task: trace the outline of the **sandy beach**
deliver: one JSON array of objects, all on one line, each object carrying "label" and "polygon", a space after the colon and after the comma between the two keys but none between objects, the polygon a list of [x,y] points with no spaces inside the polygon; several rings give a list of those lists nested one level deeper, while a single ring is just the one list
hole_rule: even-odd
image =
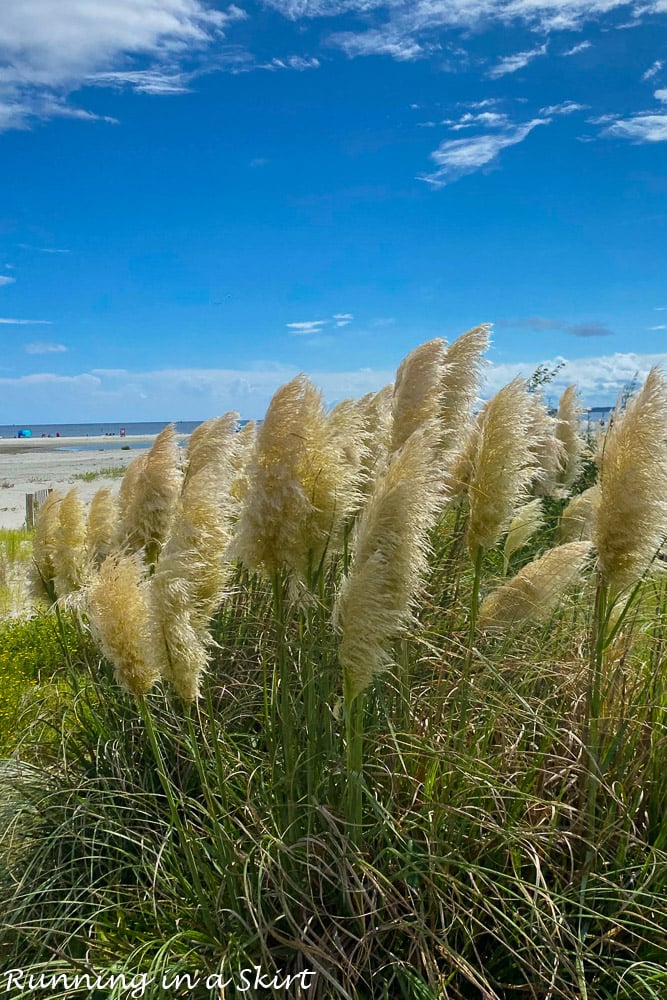
[{"label": "sandy beach", "polygon": [[[87,503],[101,487],[109,487],[117,493],[122,478],[100,476],[89,482],[77,479],[77,475],[98,472],[105,469],[125,467],[154,440],[154,436],[133,436],[125,438],[113,438],[102,436],[77,438],[0,439],[0,528],[19,528],[24,524],[26,507],[25,494],[49,487],[63,493],[76,486],[82,498]],[[186,440],[188,435],[178,435],[179,442]]]}]

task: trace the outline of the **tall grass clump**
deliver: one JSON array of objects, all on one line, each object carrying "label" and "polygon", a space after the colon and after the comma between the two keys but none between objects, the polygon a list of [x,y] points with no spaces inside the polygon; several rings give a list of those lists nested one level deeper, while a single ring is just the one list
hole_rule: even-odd
[{"label": "tall grass clump", "polygon": [[[121,486],[118,518],[103,496],[88,513],[76,623],[86,655],[65,656],[49,695],[40,697],[40,671],[15,702],[9,764],[0,766],[0,936],[6,968],[146,978],[144,997],[165,1000],[163,977],[188,976],[180,988],[196,999],[239,992],[247,974],[264,976],[256,995],[334,1000],[511,1000],[653,1000],[667,989],[667,688],[667,581],[657,570],[665,528],[667,392],[663,375],[654,371],[607,435],[596,487],[576,514],[577,491],[587,489],[564,427],[578,406],[569,392],[555,421],[518,378],[473,412],[488,331],[481,326],[446,348],[441,340],[410,353],[395,387],[329,409],[304,375],[279,388],[260,427],[236,433],[234,413],[202,425],[185,450],[174,452],[167,434],[155,454],[130,465]],[[40,524],[35,564],[51,587],[68,528],[58,500]],[[88,999],[124,992],[56,986],[51,996]],[[52,612],[57,634],[68,613],[59,601]]]}]

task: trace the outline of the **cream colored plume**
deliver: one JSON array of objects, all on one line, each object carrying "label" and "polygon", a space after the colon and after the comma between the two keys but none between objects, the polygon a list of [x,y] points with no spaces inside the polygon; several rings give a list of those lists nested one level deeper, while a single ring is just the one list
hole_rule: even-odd
[{"label": "cream colored plume", "polygon": [[97,491],[91,501],[88,513],[87,528],[87,538],[88,558],[92,568],[98,568],[105,559],[114,551],[116,539],[118,514],[116,500],[110,488],[104,488]]},{"label": "cream colored plume", "polygon": [[388,385],[376,393],[370,393],[360,399],[358,405],[363,417],[363,438],[365,446],[362,453],[360,485],[360,490],[367,497],[372,491],[376,478],[384,467],[389,453],[393,423],[392,408],[393,385]]},{"label": "cream colored plume", "polygon": [[391,662],[391,642],[412,619],[413,604],[427,566],[428,537],[442,502],[441,480],[434,460],[437,425],[432,423],[415,430],[399,451],[392,455],[357,523],[351,571],[343,582],[336,602],[335,617],[341,632],[339,657],[343,672],[345,697],[348,706]]},{"label": "cream colored plume", "polygon": [[180,454],[173,425],[169,425],[157,437],[150,450],[127,468],[120,492],[121,517],[119,521],[119,547],[130,554],[144,548],[146,561],[150,564],[155,563],[169,530],[174,512],[175,504],[180,492],[182,477],[179,466]]},{"label": "cream colored plume", "polygon": [[558,481],[564,488],[569,490],[581,471],[582,459],[586,446],[580,432],[581,418],[583,410],[575,386],[570,384],[564,391],[560,399],[557,417],[556,435],[562,446],[562,461]]},{"label": "cream colored plume", "polygon": [[54,562],[54,555],[60,524],[59,508],[63,497],[54,490],[39,507],[33,540],[32,562],[29,574],[31,590],[36,598],[52,603],[57,597],[54,581],[56,572]]},{"label": "cream colored plume", "polygon": [[490,626],[509,626],[526,620],[542,620],[550,616],[567,590],[581,581],[583,570],[592,553],[592,544],[588,542],[572,542],[552,549],[520,570],[518,574],[486,597],[480,606],[479,625],[483,628]]},{"label": "cream colored plume", "polygon": [[236,435],[236,445],[231,456],[233,476],[230,492],[231,498],[237,506],[241,504],[247,496],[249,484],[248,477],[248,467],[256,445],[257,427],[255,421],[248,421]]},{"label": "cream colored plume", "polygon": [[144,569],[139,554],[107,557],[87,592],[88,616],[94,634],[104,655],[113,665],[118,681],[135,695],[142,695],[148,692],[157,679],[158,675],[147,597],[147,588],[143,578]]},{"label": "cream colored plume", "polygon": [[526,546],[531,539],[544,524],[543,501],[537,498],[519,507],[509,526],[504,547],[504,572],[507,573],[509,562],[513,554]]},{"label": "cream colored plume", "polygon": [[490,324],[483,324],[459,336],[446,350],[444,359],[446,365],[442,381],[441,417],[443,430],[443,444],[447,449],[460,447],[471,422],[473,408],[477,400],[480,388],[481,377],[484,364],[483,353],[488,349],[490,336]]},{"label": "cream colored plume", "polygon": [[531,450],[535,458],[536,466],[532,491],[538,496],[562,497],[565,491],[560,482],[561,473],[566,460],[564,445],[557,436],[558,422],[549,413],[540,394],[532,392],[529,396],[531,403],[531,412],[529,430],[532,441]]},{"label": "cream colored plume", "polygon": [[201,424],[191,433],[186,450],[184,479],[185,483],[209,463],[219,461],[226,449],[234,449],[236,440],[236,431],[238,424],[239,414],[233,410],[220,417],[213,418]]},{"label": "cream colored plume", "polygon": [[75,487],[64,496],[59,506],[59,522],[53,552],[54,580],[57,596],[61,598],[81,589],[84,582],[87,558],[86,545],[86,518],[85,507]]},{"label": "cream colored plume", "polygon": [[592,535],[594,505],[600,489],[597,484],[572,498],[562,512],[559,525],[559,537],[561,542],[568,542],[582,540],[590,540]]},{"label": "cream colored plume", "polygon": [[616,592],[633,585],[648,570],[667,534],[667,384],[664,373],[653,367],[640,391],[629,401],[623,414],[617,412],[606,437],[600,465],[599,492],[594,500],[594,520],[592,537],[598,552],[600,573],[605,582]]},{"label": "cream colored plume", "polygon": [[343,445],[329,423],[321,395],[304,375],[300,375],[276,391],[257,435],[257,444],[247,472],[249,485],[247,499],[239,517],[232,551],[250,569],[262,569],[270,578],[285,565],[307,584],[325,556],[338,547],[345,518],[358,502],[357,476],[346,458]]},{"label": "cream colored plume", "polygon": [[446,370],[446,341],[436,338],[417,347],[404,358],[397,371],[392,400],[393,422],[390,450],[395,451],[400,448],[414,431],[438,417],[442,403],[444,387],[443,381]]},{"label": "cream colored plume", "polygon": [[229,567],[225,554],[231,531],[229,491],[232,479],[231,453],[221,440],[221,450],[227,457],[214,457],[186,482],[178,502],[171,533],[162,551],[154,574],[150,580],[150,607],[160,672],[174,687],[180,698],[189,702],[198,697],[201,677],[207,662],[207,647],[210,643],[208,628],[210,619],[222,600]]},{"label": "cream colored plume", "polygon": [[523,379],[517,377],[485,404],[477,419],[475,448],[472,456],[468,492],[470,503],[470,515],[467,540],[471,557],[475,559],[480,547],[485,550],[494,546],[513,518],[516,507],[527,500],[528,488],[535,475],[536,462],[532,450],[534,442],[531,435],[532,404]]}]

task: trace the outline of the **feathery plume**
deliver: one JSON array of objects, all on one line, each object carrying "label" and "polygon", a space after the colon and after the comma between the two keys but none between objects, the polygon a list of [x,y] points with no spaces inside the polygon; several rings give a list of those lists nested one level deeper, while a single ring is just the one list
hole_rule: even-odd
[{"label": "feathery plume", "polygon": [[337,548],[345,518],[357,501],[356,478],[344,456],[344,448],[329,425],[321,394],[304,375],[300,375],[276,391],[257,436],[257,445],[248,469],[249,488],[247,500],[240,514],[232,551],[251,569],[261,569],[271,577],[285,564],[306,584],[320,565],[326,553]]},{"label": "feathery plume", "polygon": [[237,507],[241,505],[247,496],[249,487],[248,474],[248,467],[256,447],[257,429],[256,421],[250,421],[237,432],[235,447],[231,455],[231,460],[233,472],[233,477],[229,495]]},{"label": "feathery plume", "polygon": [[389,384],[376,393],[369,393],[360,400],[358,405],[363,415],[363,436],[365,445],[362,456],[361,467],[360,490],[366,497],[371,493],[375,480],[386,463],[391,440],[393,416],[392,407],[393,385]]},{"label": "feathery plume", "polygon": [[478,397],[483,366],[485,362],[482,355],[488,348],[490,336],[490,324],[483,324],[468,331],[460,336],[446,348],[444,360],[446,365],[442,382],[441,418],[443,427],[443,445],[448,449],[460,443],[471,422],[473,409]]},{"label": "feathery plume", "polygon": [[96,570],[115,548],[118,514],[116,500],[110,488],[102,488],[96,492],[91,501],[88,513],[87,532],[88,557],[91,566]]},{"label": "feathery plume", "polygon": [[507,573],[509,562],[513,554],[523,548],[543,525],[544,521],[543,503],[541,499],[537,498],[519,507],[509,526],[504,548],[504,572]]},{"label": "feathery plume", "polygon": [[599,492],[599,488],[596,484],[571,499],[562,512],[559,524],[559,538],[562,543],[581,540],[590,540],[592,535],[594,505]]},{"label": "feathery plume", "polygon": [[205,466],[213,461],[219,461],[223,451],[234,447],[239,416],[237,412],[231,411],[220,417],[213,418],[199,425],[190,435],[186,450],[186,463],[184,477],[184,484]]},{"label": "feathery plume", "polygon": [[468,528],[468,548],[474,561],[480,547],[485,550],[494,546],[511,521],[516,507],[526,499],[528,487],[535,474],[535,460],[530,449],[533,443],[530,431],[532,405],[523,379],[518,377],[501,389],[485,405],[479,415],[476,427],[477,438],[469,483],[470,517]]},{"label": "feathery plume", "polygon": [[434,445],[438,426],[432,422],[415,430],[399,451],[393,453],[357,523],[351,571],[342,584],[336,603],[335,615],[341,632],[339,659],[343,670],[345,697],[348,705],[392,662],[388,645],[412,619],[413,605],[422,578],[427,568],[428,536],[442,501],[441,480],[434,462]]},{"label": "feathery plume", "polygon": [[178,503],[171,533],[161,553],[156,570],[150,581],[150,606],[157,656],[161,663],[160,674],[173,685],[180,698],[188,703],[198,697],[201,677],[207,663],[208,627],[212,615],[222,600],[228,569],[224,556],[231,532],[229,491],[232,479],[231,453],[221,438],[220,447],[226,457],[221,460],[212,455],[208,463],[187,480]]},{"label": "feathery plume", "polygon": [[601,460],[598,493],[594,500],[594,521],[592,537],[598,552],[600,573],[604,581],[616,592],[632,585],[646,572],[667,535],[667,382],[662,372],[654,366],[641,389],[629,402],[623,414],[617,412],[612,426],[607,433]]},{"label": "feathery plume", "polygon": [[59,507],[59,523],[53,552],[54,580],[57,595],[61,598],[81,589],[84,581],[86,562],[86,523],[85,508],[80,498],[78,491],[75,487],[63,497]]},{"label": "feathery plume", "polygon": [[130,553],[144,549],[147,563],[154,564],[157,560],[160,549],[168,533],[182,481],[182,476],[179,467],[179,452],[173,425],[169,425],[157,437],[141,463],[131,463],[125,475],[130,475],[130,481],[125,491],[121,483],[120,502],[125,505],[125,494],[129,495],[126,506],[121,507],[122,513],[119,525],[119,547]]},{"label": "feathery plume", "polygon": [[439,337],[417,347],[404,358],[397,371],[392,400],[393,422],[390,450],[395,451],[402,446],[414,431],[424,424],[428,423],[438,416],[443,399],[443,380],[446,369],[446,342]]},{"label": "feathery plume", "polygon": [[529,430],[532,441],[531,447],[536,463],[533,486],[533,492],[539,496],[560,497],[565,492],[559,482],[559,478],[566,460],[564,447],[557,435],[558,421],[549,414],[541,395],[532,392],[529,396],[531,403],[531,409]]},{"label": "feathery plume", "polygon": [[56,592],[54,582],[56,572],[54,564],[54,555],[59,525],[59,508],[63,497],[54,490],[41,505],[38,512],[33,541],[33,556],[29,574],[31,590],[35,598],[52,603],[56,598]]},{"label": "feathery plume", "polygon": [[158,678],[158,671],[154,656],[146,585],[142,578],[144,570],[140,558],[135,555],[111,556],[105,560],[87,592],[88,615],[92,630],[105,657],[112,663],[118,682],[135,695],[142,695],[148,692]]},{"label": "feathery plume", "polygon": [[507,627],[522,621],[545,619],[553,612],[565,592],[581,580],[582,572],[592,552],[592,543],[583,541],[565,544],[550,550],[541,557],[522,568],[517,575],[489,594],[480,605],[479,620],[480,627],[497,626]]},{"label": "feathery plume", "polygon": [[562,462],[558,480],[563,487],[569,490],[581,471],[582,457],[585,450],[585,444],[580,433],[580,423],[583,410],[575,386],[570,384],[564,391],[559,401],[557,417],[556,435],[562,446]]}]

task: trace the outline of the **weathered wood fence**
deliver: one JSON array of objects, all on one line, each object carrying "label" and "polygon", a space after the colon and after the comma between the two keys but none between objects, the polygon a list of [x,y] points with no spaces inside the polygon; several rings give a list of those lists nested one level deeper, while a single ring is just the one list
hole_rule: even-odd
[{"label": "weathered wood fence", "polygon": [[25,522],[28,529],[34,528],[37,514],[41,505],[53,491],[51,488],[38,490],[33,493],[26,494],[26,517]]}]

